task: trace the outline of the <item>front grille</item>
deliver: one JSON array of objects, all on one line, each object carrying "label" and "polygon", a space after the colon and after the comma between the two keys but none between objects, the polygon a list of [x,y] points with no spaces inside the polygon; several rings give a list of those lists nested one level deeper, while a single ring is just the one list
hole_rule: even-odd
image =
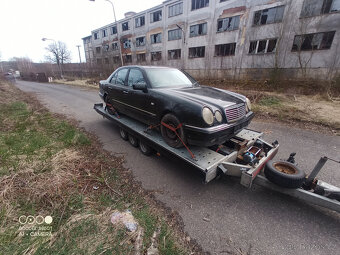
[{"label": "front grille", "polygon": [[228,122],[232,122],[237,120],[245,116],[246,114],[245,104],[240,104],[236,105],[226,108],[225,112],[226,114],[227,120]]}]

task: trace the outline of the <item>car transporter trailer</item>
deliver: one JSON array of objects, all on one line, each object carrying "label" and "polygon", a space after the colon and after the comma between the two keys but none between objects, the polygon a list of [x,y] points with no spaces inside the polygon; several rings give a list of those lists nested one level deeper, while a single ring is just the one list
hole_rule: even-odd
[{"label": "car transporter trailer", "polygon": [[[136,147],[140,146],[141,151],[146,154],[143,148],[148,147],[162,154],[169,155],[181,160],[201,171],[204,177],[204,182],[207,183],[221,175],[239,177],[242,185],[249,188],[254,184],[285,194],[316,205],[340,212],[340,188],[339,188],[315,178],[328,159],[339,163],[340,162],[326,157],[321,157],[319,161],[309,175],[305,178],[301,187],[295,188],[286,188],[273,183],[266,178],[262,171],[268,161],[274,158],[278,151],[280,144],[276,141],[270,144],[262,139],[263,133],[245,128],[243,129],[223,145],[215,148],[210,148],[193,146],[180,148],[172,148],[163,140],[161,134],[155,129],[148,127],[147,125],[126,116],[121,116],[108,113],[107,109],[102,103],[94,104],[94,109],[105,118],[109,119],[119,126],[120,130],[120,134],[124,140],[129,140],[132,145]],[[294,164],[294,159],[295,153],[292,153],[287,161]],[[253,146],[259,144],[262,146],[261,154],[257,154],[258,146]],[[249,157],[246,164],[244,158],[246,153]],[[258,157],[251,157],[255,155]]]}]

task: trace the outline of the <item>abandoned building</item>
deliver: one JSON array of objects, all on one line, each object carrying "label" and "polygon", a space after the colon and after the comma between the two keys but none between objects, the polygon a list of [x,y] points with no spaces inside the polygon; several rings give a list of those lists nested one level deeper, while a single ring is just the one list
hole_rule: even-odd
[{"label": "abandoned building", "polygon": [[268,75],[271,70],[279,70],[291,77],[300,77],[304,75],[311,77],[327,77],[338,75],[340,64],[340,0],[198,0],[168,0],[157,6],[138,13],[130,12],[126,14],[125,18],[92,31],[90,36],[83,38],[86,60],[89,64],[115,68],[121,65],[120,50],[124,65],[136,64],[141,65],[159,65],[172,66],[186,70],[196,77],[227,77],[234,76],[243,77],[249,75],[253,77],[260,77]]}]

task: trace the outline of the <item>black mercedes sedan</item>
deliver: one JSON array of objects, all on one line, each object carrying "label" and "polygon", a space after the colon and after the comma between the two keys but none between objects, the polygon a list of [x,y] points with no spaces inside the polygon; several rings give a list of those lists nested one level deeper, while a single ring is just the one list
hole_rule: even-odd
[{"label": "black mercedes sedan", "polygon": [[135,119],[149,125],[160,125],[160,129],[162,136],[166,143],[172,147],[178,148],[183,146],[183,142],[187,144],[208,147],[222,144],[232,137],[249,124],[254,115],[251,109],[250,101],[246,97],[236,93],[216,88],[200,85],[187,73],[178,69],[169,67],[147,66],[124,66],[116,70],[111,74],[107,80],[100,81],[100,90],[99,94],[106,104],[109,112],[117,112]]}]

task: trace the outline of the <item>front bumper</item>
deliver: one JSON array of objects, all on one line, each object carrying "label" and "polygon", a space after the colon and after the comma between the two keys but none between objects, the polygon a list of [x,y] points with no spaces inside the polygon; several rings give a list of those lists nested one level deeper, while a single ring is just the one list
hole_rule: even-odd
[{"label": "front bumper", "polygon": [[237,134],[239,131],[248,126],[251,120],[254,116],[254,112],[248,112],[245,117],[238,121],[230,124],[223,124],[216,126],[206,128],[196,127],[188,125],[184,125],[184,128],[187,140],[189,144],[198,146],[209,147],[214,145],[218,145],[222,144]]}]

